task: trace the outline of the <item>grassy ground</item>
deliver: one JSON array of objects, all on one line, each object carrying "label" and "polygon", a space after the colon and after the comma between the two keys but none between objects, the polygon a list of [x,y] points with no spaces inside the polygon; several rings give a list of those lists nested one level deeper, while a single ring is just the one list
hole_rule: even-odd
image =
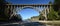
[{"label": "grassy ground", "polygon": [[48,25],[46,26],[60,26],[60,21],[38,21],[46,24]]},{"label": "grassy ground", "polygon": [[60,24],[60,21],[38,21],[40,22],[48,24]]}]

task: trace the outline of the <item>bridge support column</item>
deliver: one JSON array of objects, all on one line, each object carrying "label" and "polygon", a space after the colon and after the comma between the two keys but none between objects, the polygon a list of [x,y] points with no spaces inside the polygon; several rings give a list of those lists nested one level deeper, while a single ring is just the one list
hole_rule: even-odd
[{"label": "bridge support column", "polygon": [[7,7],[9,18],[11,14],[10,15],[11,11],[11,6],[10,5],[7,6],[8,8]]},{"label": "bridge support column", "polygon": [[49,9],[47,4],[47,10],[49,14]]},{"label": "bridge support column", "polygon": [[14,6],[13,13],[14,14],[16,14],[16,6]]},{"label": "bridge support column", "polygon": [[[41,11],[42,10],[40,5],[39,8],[39,15]],[[41,9],[41,10],[40,11],[40,9]]]},{"label": "bridge support column", "polygon": [[13,6],[11,4],[10,15],[13,14]]},{"label": "bridge support column", "polygon": [[7,8],[9,9],[10,8],[8,4]]},{"label": "bridge support column", "polygon": [[45,7],[44,5],[45,13],[45,21],[47,21],[47,13],[45,12],[47,12]]},{"label": "bridge support column", "polygon": [[12,6],[12,4],[10,9],[12,13],[10,14],[10,18],[9,18],[10,20],[15,13],[15,10],[16,6]]}]

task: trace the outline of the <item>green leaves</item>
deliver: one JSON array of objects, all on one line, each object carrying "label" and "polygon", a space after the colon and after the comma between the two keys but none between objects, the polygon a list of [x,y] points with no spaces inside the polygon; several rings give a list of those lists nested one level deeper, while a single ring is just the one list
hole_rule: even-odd
[{"label": "green leaves", "polygon": [[0,0],[0,21],[7,21],[9,17],[6,16],[5,13],[8,14],[5,12],[6,6],[5,8],[5,4],[9,3],[4,0]]},{"label": "green leaves", "polygon": [[48,20],[58,20],[59,18],[58,12],[54,11],[53,7],[52,9],[51,7],[50,12],[48,15]]}]

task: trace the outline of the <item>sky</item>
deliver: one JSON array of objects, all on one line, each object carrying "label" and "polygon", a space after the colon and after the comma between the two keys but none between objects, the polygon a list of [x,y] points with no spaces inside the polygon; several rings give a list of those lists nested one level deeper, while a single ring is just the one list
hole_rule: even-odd
[{"label": "sky", "polygon": [[50,2],[48,1],[52,1],[54,0],[5,0],[9,2],[9,3],[16,4],[48,4]]},{"label": "sky", "polygon": [[27,8],[22,10],[17,14],[23,15],[22,16],[23,20],[26,19],[30,19],[30,17],[34,16],[38,16],[39,14],[39,12],[33,9]]},{"label": "sky", "polygon": [[[48,4],[49,2],[50,1],[54,2],[53,1],[53,0],[5,0],[8,2],[14,4]],[[38,16],[39,14],[40,13],[35,10],[30,8],[25,8],[27,9],[24,9],[17,13],[21,15],[23,20],[30,18],[33,16]],[[18,9],[18,8],[17,7],[17,9]]]}]

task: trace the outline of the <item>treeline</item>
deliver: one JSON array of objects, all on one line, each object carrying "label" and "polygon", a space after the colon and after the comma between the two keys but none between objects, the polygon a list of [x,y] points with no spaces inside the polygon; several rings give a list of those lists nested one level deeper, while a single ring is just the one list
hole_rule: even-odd
[{"label": "treeline", "polygon": [[53,6],[51,6],[51,9],[49,10],[51,10],[49,14],[48,15],[48,20],[60,20],[60,0],[54,0]]},{"label": "treeline", "polygon": [[17,15],[11,17],[13,18],[9,19],[10,18],[10,14],[7,14],[11,12],[10,11],[6,9],[8,8],[4,6],[7,4],[11,4],[10,3],[4,0],[0,0],[0,22],[8,22],[12,21],[10,22],[18,21],[22,21],[21,15],[17,14]]},{"label": "treeline", "polygon": [[4,12],[6,7],[5,6],[4,4],[8,4],[9,3],[4,0],[0,0],[0,21],[7,21],[8,19],[8,18],[5,14]]},{"label": "treeline", "polygon": [[[47,20],[60,20],[60,0],[54,0],[54,2],[53,5],[51,1],[50,3],[49,1],[49,4],[51,4],[54,6],[51,6],[49,13],[47,15]],[[40,16],[40,19],[44,18],[44,16],[43,18],[41,14]]]}]

